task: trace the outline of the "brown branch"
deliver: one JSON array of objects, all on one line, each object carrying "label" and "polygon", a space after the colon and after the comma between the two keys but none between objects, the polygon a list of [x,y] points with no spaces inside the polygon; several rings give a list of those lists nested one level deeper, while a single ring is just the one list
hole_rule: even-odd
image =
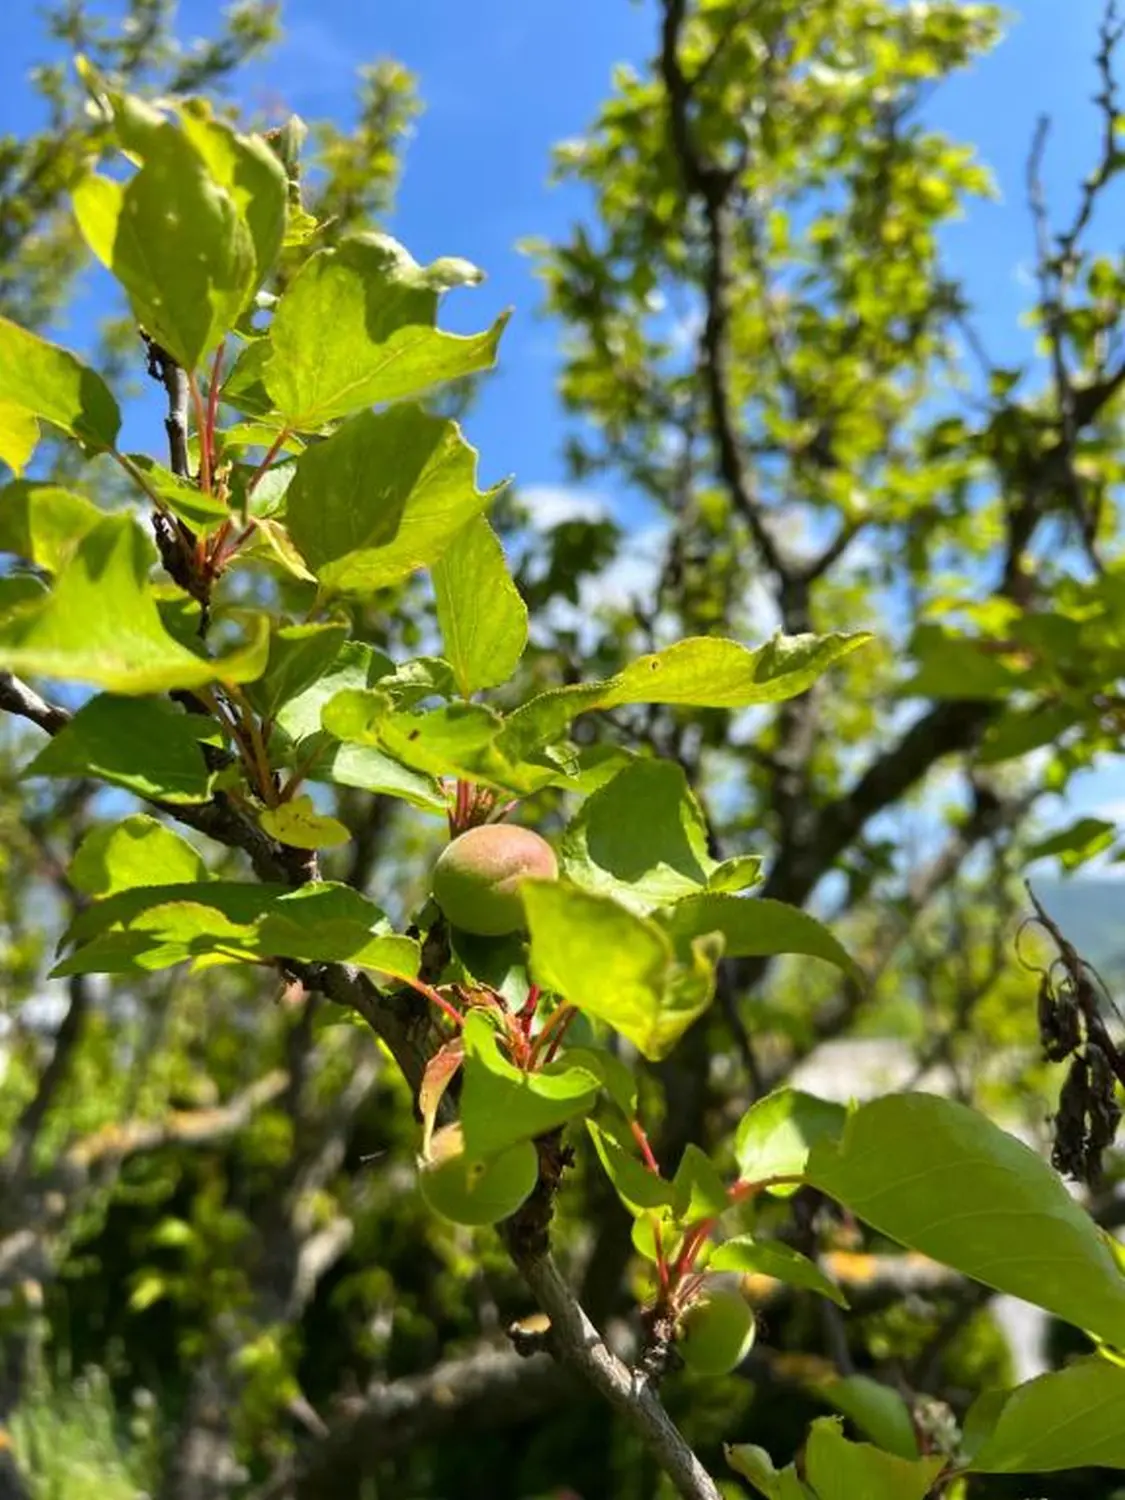
[{"label": "brown branch", "polygon": [[1069,229],[1059,236],[1059,251],[1065,267],[1073,258],[1079,242],[1094,214],[1098,196],[1108,184],[1117,169],[1119,154],[1117,125],[1120,115],[1114,66],[1114,54],[1125,33],[1125,25],[1119,21],[1116,0],[1107,0],[1099,27],[1099,47],[1095,57],[1101,87],[1093,102],[1100,108],[1102,119],[1102,134],[1099,162],[1084,184],[1077,211]]},{"label": "brown branch", "polygon": [[66,709],[48,703],[27,685],[7,671],[0,671],[0,708],[35,724],[50,735],[54,735],[69,722],[71,715]]},{"label": "brown branch", "polygon": [[57,1032],[51,1057],[41,1074],[35,1092],[21,1113],[14,1130],[8,1152],[0,1167],[0,1178],[6,1192],[17,1191],[27,1172],[40,1128],[69,1069],[73,1053],[81,1036],[90,1001],[89,983],[86,976],[75,976],[68,981],[69,1005]]},{"label": "brown branch", "polygon": [[325,1495],[353,1493],[377,1462],[454,1431],[495,1431],[523,1424],[542,1415],[571,1385],[566,1375],[546,1354],[526,1358],[510,1350],[486,1349],[440,1363],[424,1374],[373,1386],[362,1398],[344,1403],[339,1417],[323,1440],[313,1445],[302,1457],[286,1462],[255,1495],[253,1500],[318,1500]]},{"label": "brown branch", "polygon": [[107,1166],[117,1166],[133,1156],[172,1145],[207,1145],[223,1140],[243,1129],[261,1108],[277,1099],[287,1087],[289,1077],[283,1070],[275,1070],[260,1078],[222,1105],[186,1111],[172,1111],[162,1118],[107,1125],[70,1147],[63,1159],[64,1168],[88,1175]]},{"label": "brown branch", "polygon": [[720,1492],[659,1401],[649,1378],[630,1369],[612,1352],[575,1297],[548,1251],[523,1253],[509,1235],[509,1248],[522,1276],[550,1321],[550,1346],[560,1360],[581,1375],[636,1432],[684,1500],[720,1500]]},{"label": "brown branch", "polygon": [[670,138],[689,199],[699,198],[703,210],[707,249],[704,279],[706,317],[701,339],[703,373],[721,475],[737,510],[746,521],[762,561],[780,585],[792,574],[792,565],[773,536],[756,495],[740,444],[730,387],[731,259],[732,197],[742,165],[727,167],[707,161],[696,145],[691,123],[692,82],[685,76],[679,54],[680,37],[685,22],[686,0],[664,0],[660,68],[668,100]]},{"label": "brown branch", "polygon": [[142,333],[147,353],[149,375],[163,385],[167,394],[168,408],[164,423],[169,445],[170,469],[179,478],[190,480],[191,476],[189,457],[188,435],[190,385],[187,372],[159,345],[146,334]]}]

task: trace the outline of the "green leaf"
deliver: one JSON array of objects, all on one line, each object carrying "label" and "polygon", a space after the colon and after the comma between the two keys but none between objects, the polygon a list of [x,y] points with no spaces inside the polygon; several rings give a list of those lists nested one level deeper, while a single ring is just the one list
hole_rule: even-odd
[{"label": "green leaf", "polygon": [[596,1075],[611,1098],[629,1120],[635,1117],[637,1104],[637,1080],[632,1070],[618,1057],[603,1048],[587,1047],[567,1047],[563,1054],[564,1060],[573,1065],[584,1067]]},{"label": "green leaf", "polygon": [[134,699],[100,695],[88,701],[42,749],[23,774],[27,776],[77,777],[94,776],[142,796],[175,804],[204,802],[211,794],[212,776],[204,760],[201,744],[216,735],[212,721],[200,715],[187,715],[171,704],[154,699]]},{"label": "green leaf", "polygon": [[[220,959],[251,962],[256,956],[252,948],[253,928],[234,922],[204,900],[185,899],[144,906],[127,926],[101,932],[54,967],[49,977],[55,978],[92,973],[156,972],[185,962]],[[202,891],[206,887],[182,887],[186,891]]]},{"label": "green leaf", "polygon": [[726,1188],[717,1170],[705,1153],[693,1143],[689,1143],[685,1149],[673,1180],[675,1217],[678,1221],[689,1224],[721,1216],[730,1205]]},{"label": "green leaf", "polygon": [[158,1223],[148,1237],[148,1244],[165,1248],[181,1248],[191,1244],[197,1240],[197,1232],[192,1225],[183,1219],[168,1215]]},{"label": "green leaf", "polygon": [[69,879],[76,889],[91,897],[102,898],[118,891],[156,884],[190,884],[211,879],[201,855],[189,842],[153,818],[135,813],[114,824],[99,825],[89,832],[77,849],[69,867]]},{"label": "green leaf", "polygon": [[1097,1226],[1070,1195],[1056,1173],[1030,1149],[973,1110],[946,1099],[921,1094],[886,1097],[864,1105],[849,1116],[838,1146],[825,1138],[814,1147],[807,1166],[807,1179],[886,1235],[985,1284],[1039,1306],[1113,1344],[1125,1347],[1125,1279]]},{"label": "green leaf", "polygon": [[776,1091],[757,1102],[744,1114],[736,1130],[734,1148],[740,1174],[744,1181],[761,1182],[774,1177],[803,1176],[811,1151],[818,1142],[838,1139],[844,1127],[846,1112],[842,1106],[787,1087]]},{"label": "green leaf", "polygon": [[[94,451],[112,449],[116,441],[121,419],[117,404],[102,378],[68,352],[0,316],[0,404],[46,420]],[[9,415],[8,428],[17,443],[24,446],[31,431],[25,419],[22,424]]]},{"label": "green leaf", "polygon": [[18,480],[0,488],[0,551],[11,553],[52,574],[57,573],[71,555],[77,542],[104,518],[104,513],[83,496],[53,484]]},{"label": "green leaf", "polygon": [[321,781],[397,798],[426,811],[444,815],[450,808],[449,798],[432,778],[410,770],[376,749],[354,745],[341,745],[330,749],[314,763],[307,773],[310,780]]},{"label": "green leaf", "polygon": [[33,414],[7,400],[0,400],[0,463],[6,464],[17,477],[22,474],[34,453],[40,438],[39,423]]},{"label": "green leaf", "polygon": [[906,1460],[916,1460],[919,1456],[918,1441],[909,1407],[898,1391],[866,1375],[853,1375],[814,1384],[815,1392],[849,1420],[879,1447]]},{"label": "green leaf", "polygon": [[798,1288],[814,1291],[845,1308],[849,1305],[840,1288],[811,1260],[789,1246],[777,1241],[758,1241],[747,1235],[723,1242],[711,1253],[708,1270],[761,1274]]},{"label": "green leaf", "polygon": [[946,1466],[943,1456],[907,1460],[869,1445],[854,1443],[842,1436],[840,1418],[820,1418],[813,1422],[805,1451],[805,1474],[819,1500],[883,1500],[926,1500],[937,1477]]},{"label": "green leaf", "polygon": [[119,694],[144,694],[204,686],[213,681],[249,681],[261,674],[268,644],[266,616],[261,616],[259,636],[246,648],[238,648],[225,659],[208,660],[181,646],[163,626],[148,576],[153,549],[129,515],[108,515],[79,540],[50,593],[11,612],[0,624],[0,665],[9,670],[89,683]]},{"label": "green leaf", "polygon": [[499,716],[483,705],[458,702],[423,713],[395,713],[391,698],[377,689],[369,692],[346,691],[329,701],[321,717],[326,732],[347,742],[377,745],[405,765],[438,776],[442,775],[475,777],[484,773],[490,758],[488,753],[503,724]]},{"label": "green leaf", "polygon": [[[631,1240],[637,1253],[654,1264],[658,1264],[662,1256],[667,1261],[675,1258],[683,1247],[684,1234],[677,1228],[670,1210],[666,1209],[638,1212],[632,1224]],[[660,1250],[658,1255],[657,1244],[658,1230],[660,1238]]]},{"label": "green leaf", "polygon": [[420,949],[416,940],[388,932],[386,918],[379,908],[351,887],[335,882],[311,883],[272,901],[258,919],[255,946],[262,955],[312,962],[348,962],[398,978],[416,977],[420,963]]},{"label": "green leaf", "polygon": [[394,688],[391,681],[370,691],[345,690],[330,701],[323,710],[322,722],[326,732],[346,742],[377,746],[399,764],[432,777],[462,778],[521,795],[565,779],[557,768],[533,763],[511,764],[495,747],[504,727],[502,718],[484,704],[457,702],[419,713],[396,711],[387,688]]},{"label": "green leaf", "polygon": [[918,673],[900,689],[903,697],[988,700],[1009,695],[1021,686],[1019,674],[997,656],[984,649],[978,640],[948,634],[941,626],[927,624],[919,627],[913,635],[912,648],[920,663]]},{"label": "green leaf", "polygon": [[386,918],[376,906],[350,887],[328,882],[310,884],[295,891],[283,886],[211,880],[201,884],[172,884],[123,890],[89,906],[73,920],[64,941],[76,945],[75,951],[53,973],[112,972],[162,968],[193,959],[229,954],[242,960],[282,958],[308,962],[346,961],[398,978],[415,976],[421,957],[417,941],[388,932]]},{"label": "green leaf", "polygon": [[271,350],[262,367],[265,385],[286,428],[317,431],[328,422],[372,406],[417,396],[438,385],[491,367],[505,320],[501,317],[488,332],[466,338],[436,331],[434,325],[440,293],[449,282],[416,264],[403,247],[385,235],[367,234],[346,239],[336,248],[312,255],[291,283],[276,308],[270,334]]},{"label": "green leaf", "polygon": [[285,169],[276,154],[260,136],[238,134],[229,124],[215,118],[199,100],[188,101],[181,109],[182,130],[204,161],[213,179],[228,192],[247,227],[254,247],[255,269],[251,284],[251,292],[265,281],[281,250],[285,234],[288,199],[288,185]]},{"label": "green leaf", "polygon": [[607,690],[600,707],[641,702],[736,708],[785,701],[805,691],[833,665],[873,639],[867,631],[850,634],[777,636],[755,650],[721,638],[688,638],[662,651],[638,659],[606,684]]},{"label": "green leaf", "polygon": [[463,1030],[464,1064],[460,1113],[466,1154],[473,1160],[493,1156],[517,1141],[534,1139],[588,1112],[597,1100],[601,1080],[596,1075],[565,1060],[535,1072],[523,1072],[500,1053],[494,1027],[480,1010],[469,1011]]},{"label": "green leaf", "polygon": [[661,920],[675,943],[680,943],[710,932],[722,933],[727,954],[734,957],[797,954],[819,958],[831,963],[861,985],[865,983],[863,972],[834,936],[814,918],[800,909],[774,900],[717,893],[706,893],[681,900],[670,910],[661,914]]},{"label": "green leaf", "polygon": [[194,371],[203,356],[232,328],[256,287],[257,260],[254,239],[230,192],[212,175],[204,159],[182,129],[161,117],[144,132],[143,165],[119,193],[86,179],[75,199],[78,224],[90,247],[126,289],[135,317],[148,334],[188,371]]},{"label": "green leaf", "polygon": [[[518,1011],[526,1004],[531,986],[526,966],[526,945],[522,934],[517,932],[500,937],[485,937],[452,927],[449,931],[451,961],[461,972],[450,972],[451,982],[466,981],[471,989],[483,984],[494,990],[502,997],[510,1011]],[[584,1066],[579,1059],[572,1059]]]},{"label": "green leaf", "polygon": [[1070,704],[1036,704],[1030,709],[1008,709],[990,724],[976,756],[978,765],[994,765],[1025,754],[1044,745],[1051,744],[1080,719],[1078,711]]},{"label": "green leaf", "polygon": [[592,1120],[587,1118],[586,1124],[601,1163],[624,1206],[635,1216],[652,1209],[670,1208],[674,1204],[676,1194],[672,1184],[648,1169],[640,1159],[622,1146],[615,1137]]},{"label": "green leaf", "polygon": [[659,652],[641,657],[609,680],[550,690],[526,703],[510,717],[505,752],[515,759],[558,738],[573,717],[592,710],[637,703],[680,704],[701,707],[738,708],[784,701],[806,690],[832,665],[872,639],[868,632],[852,634],[777,636],[753,651],[731,640],[714,637],[689,638]]},{"label": "green leaf", "polygon": [[559,994],[582,1011],[609,1023],[652,1061],[664,1057],[709,1003],[713,993],[713,971],[678,970],[668,938],[655,923],[633,914],[606,897],[593,895],[562,883],[526,881],[521,888],[530,935],[530,969],[538,984]]},{"label": "green leaf", "polygon": [[420,1164],[419,1185],[423,1199],[434,1212],[455,1223],[471,1226],[482,1226],[496,1223],[514,1213],[532,1192],[538,1179],[538,1155],[531,1141],[520,1141],[498,1155],[472,1162],[463,1149],[459,1149],[460,1136],[459,1127],[447,1127],[434,1135],[431,1149],[434,1159]]},{"label": "green leaf", "polygon": [[61,942],[72,947],[72,954],[52,971],[52,977],[83,973],[160,969],[234,947],[249,955],[257,921],[275,900],[289,893],[286,886],[214,880],[202,882],[125,888],[89,905],[75,916]]},{"label": "green leaf", "polygon": [[198,532],[210,531],[232,518],[230,508],[219,496],[202,491],[195,483],[177,476],[147,455],[130,453],[127,457],[130,467],[141,475],[147,488],[160,498],[171,511]]},{"label": "green leaf", "polygon": [[987,1438],[973,1456],[968,1472],[983,1473],[1043,1473],[1075,1468],[1098,1467],[1125,1469],[1125,1368],[1094,1356],[1032,1380],[1010,1392]]},{"label": "green leaf", "polygon": [[322,731],[322,708],[337,694],[349,689],[364,689],[394,674],[396,665],[385,654],[362,642],[348,640],[340,648],[331,665],[303,688],[285,701],[276,713],[277,725],[296,745]]},{"label": "green leaf", "polygon": [[31,602],[41,601],[47,593],[46,585],[42,580],[28,573],[16,573],[0,576],[0,619],[15,611],[18,607]]},{"label": "green leaf", "polygon": [[711,872],[707,882],[708,890],[718,893],[742,893],[757,884],[761,878],[763,862],[760,856],[735,856],[720,863]]},{"label": "green leaf", "polygon": [[131,1312],[143,1312],[170,1294],[170,1286],[165,1276],[155,1270],[144,1270],[137,1276],[128,1300],[128,1306]]},{"label": "green leaf", "polygon": [[336,818],[319,813],[310,796],[302,795],[261,812],[259,822],[265,832],[280,842],[291,847],[310,850],[338,846],[348,842],[351,837],[349,829]]},{"label": "green leaf", "polygon": [[589,797],[565,833],[560,852],[562,867],[568,878],[585,889],[616,897],[630,908],[643,913],[704,890],[718,863],[708,855],[706,824],[681,767],[672,761],[636,759]]},{"label": "green leaf", "polygon": [[341,623],[282,625],[271,634],[268,663],[262,677],[249,691],[250,701],[265,720],[274,720],[281,707],[324,680],[329,669],[338,661],[347,636],[347,626]]},{"label": "green leaf", "polygon": [[289,533],[301,556],[329,593],[367,595],[401,581],[415,571],[435,563],[465,524],[485,509],[496,493],[476,489],[476,453],[463,439],[455,423],[430,415],[412,404],[381,412],[364,412],[344,423],[330,438],[309,447],[297,460],[287,495],[286,513]]},{"label": "green leaf", "polygon": [[432,571],[438,621],[448,657],[463,696],[506,682],[514,672],[527,642],[528,611],[508,572],[502,546],[483,516],[476,516],[452,540]]},{"label": "green leaf", "polygon": [[1113,844],[1117,831],[1115,823],[1094,817],[1082,817],[1067,828],[1036,843],[1027,850],[1026,858],[1028,862],[1057,855],[1065,871],[1072,872]]},{"label": "green leaf", "polygon": [[108,268],[112,265],[113,247],[121,211],[124,183],[90,171],[78,181],[72,192],[72,207],[80,233],[97,259]]},{"label": "green leaf", "polygon": [[768,1453],[762,1448],[747,1444],[724,1445],[724,1457],[735,1472],[747,1479],[766,1500],[816,1500],[811,1491],[800,1480],[792,1463],[780,1472],[776,1469]]}]

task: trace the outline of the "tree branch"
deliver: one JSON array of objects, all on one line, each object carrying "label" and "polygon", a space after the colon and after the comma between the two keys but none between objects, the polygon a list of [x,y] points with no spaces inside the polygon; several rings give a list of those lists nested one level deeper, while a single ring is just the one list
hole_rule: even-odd
[{"label": "tree branch", "polygon": [[[346,963],[309,963],[285,961],[285,969],[310,989],[360,1014],[387,1046],[412,1089],[417,1092],[428,1057],[429,1016],[410,991],[384,994],[364,972]],[[192,828],[226,847],[245,852],[257,877],[263,881],[299,886],[311,879],[306,852],[290,848],[271,838],[220,791],[207,803],[196,805],[172,805],[150,798],[148,804],[165,817]],[[0,673],[0,708],[32,721],[51,735],[59,732],[73,717],[67,710],[47,703],[19,679],[8,673]]]},{"label": "tree branch", "polygon": [[7,671],[0,671],[0,708],[30,721],[50,735],[54,735],[69,722],[71,714],[63,708],[49,704],[27,685]]},{"label": "tree branch", "polygon": [[721,1500],[719,1490],[664,1409],[649,1378],[629,1369],[610,1349],[577,1300],[548,1251],[527,1254],[514,1245],[509,1234],[509,1247],[520,1273],[551,1322],[549,1343],[561,1361],[577,1372],[632,1426],[684,1500]]},{"label": "tree branch", "polygon": [[434,1440],[451,1431],[493,1431],[521,1424],[542,1414],[569,1386],[568,1376],[546,1355],[523,1357],[513,1351],[488,1348],[439,1364],[424,1374],[374,1386],[360,1399],[344,1404],[341,1416],[322,1441],[313,1445],[302,1457],[284,1464],[255,1495],[254,1500],[318,1500],[325,1495],[353,1493],[378,1461]]},{"label": "tree branch", "polygon": [[259,1110],[279,1097],[288,1085],[288,1074],[281,1070],[275,1070],[260,1078],[222,1105],[186,1111],[172,1111],[162,1118],[108,1125],[73,1145],[64,1155],[62,1168],[88,1175],[107,1166],[117,1166],[134,1155],[172,1145],[206,1145],[229,1137],[245,1127]]},{"label": "tree branch", "polygon": [[730,386],[731,198],[741,167],[722,167],[705,160],[694,141],[690,115],[693,84],[684,73],[679,55],[679,42],[685,20],[686,0],[664,0],[660,68],[668,99],[670,136],[689,200],[697,196],[703,208],[707,247],[704,283],[706,318],[701,338],[703,375],[721,475],[737,510],[745,519],[762,560],[780,586],[792,576],[792,566],[773,536],[753,488],[739,440]]},{"label": "tree branch", "polygon": [[57,1031],[51,1057],[41,1074],[34,1094],[23,1110],[15,1127],[7,1155],[0,1165],[0,1178],[6,1192],[17,1191],[27,1172],[38,1133],[70,1066],[72,1055],[81,1035],[90,1000],[89,983],[86,976],[73,976],[68,983],[69,1006]]}]

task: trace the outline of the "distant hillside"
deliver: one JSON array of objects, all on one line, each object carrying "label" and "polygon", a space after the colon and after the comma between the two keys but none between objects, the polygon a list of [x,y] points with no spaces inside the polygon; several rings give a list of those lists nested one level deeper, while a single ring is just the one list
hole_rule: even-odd
[{"label": "distant hillside", "polygon": [[1112,976],[1118,989],[1125,978],[1125,881],[1073,879],[1069,881],[1054,883],[1034,881],[1035,892],[1044,907],[1079,951],[1109,982]]}]

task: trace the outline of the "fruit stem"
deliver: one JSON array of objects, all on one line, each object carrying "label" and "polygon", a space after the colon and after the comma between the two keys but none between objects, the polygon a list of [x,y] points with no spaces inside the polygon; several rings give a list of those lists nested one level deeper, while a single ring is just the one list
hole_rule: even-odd
[{"label": "fruit stem", "polygon": [[406,984],[429,1000],[435,1005],[460,1029],[464,1024],[464,1017],[439,991],[423,981],[404,975],[400,976]]},{"label": "fruit stem", "polygon": [[660,1175],[660,1168],[644,1130],[639,1121],[635,1119],[630,1121],[630,1128],[634,1139],[640,1150],[649,1171],[658,1176]]},{"label": "fruit stem", "polygon": [[539,985],[530,984],[527,998],[523,1006],[517,1014],[516,1018],[522,1029],[525,1037],[529,1037],[531,1025],[541,996]]},{"label": "fruit stem", "polygon": [[564,1003],[549,1017],[532,1045],[529,1063],[530,1070],[535,1067],[545,1047],[550,1047],[544,1062],[551,1062],[567,1028],[577,1013],[574,1007]]},{"label": "fruit stem", "polygon": [[805,1181],[804,1177],[798,1174],[788,1174],[768,1177],[757,1181],[738,1180],[728,1188],[728,1199],[732,1205],[743,1202],[755,1196],[762,1191],[774,1186],[787,1185],[800,1185]]}]

